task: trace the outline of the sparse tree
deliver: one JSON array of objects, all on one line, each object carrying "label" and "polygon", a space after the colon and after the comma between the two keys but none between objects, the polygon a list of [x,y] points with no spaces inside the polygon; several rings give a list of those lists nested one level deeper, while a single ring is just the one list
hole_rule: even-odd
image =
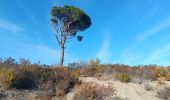
[{"label": "sparse tree", "polygon": [[63,66],[64,58],[65,44],[72,38],[76,37],[78,41],[81,41],[83,37],[84,36],[77,35],[77,32],[82,31],[83,31],[88,28],[91,24],[91,20],[89,16],[82,10],[76,7],[72,6],[67,6],[61,7],[55,6],[52,8],[51,15],[51,21],[56,33],[55,34],[56,38],[58,43],[61,48],[61,52],[60,65]]}]

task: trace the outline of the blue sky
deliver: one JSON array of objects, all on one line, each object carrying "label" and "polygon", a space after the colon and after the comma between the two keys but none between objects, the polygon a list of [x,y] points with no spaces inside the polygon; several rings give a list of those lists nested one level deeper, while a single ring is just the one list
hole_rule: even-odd
[{"label": "blue sky", "polygon": [[18,60],[20,58],[25,58],[30,59],[32,63],[39,61],[44,64],[57,64],[59,60],[60,54],[60,49],[54,36],[54,32],[51,26],[50,21],[50,13],[52,6],[73,5],[82,9],[91,17],[92,21],[92,26],[84,32],[80,32],[78,33],[84,36],[83,42],[79,42],[74,39],[71,42],[67,43],[65,55],[65,64],[75,61],[87,61],[98,57],[102,63],[117,63],[135,65],[147,64],[170,65],[170,5],[170,0],[0,0],[0,58],[5,58],[10,56]]}]

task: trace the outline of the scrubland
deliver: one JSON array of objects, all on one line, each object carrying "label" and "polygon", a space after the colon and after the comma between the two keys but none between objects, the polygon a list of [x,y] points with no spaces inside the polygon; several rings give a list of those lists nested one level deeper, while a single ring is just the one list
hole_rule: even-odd
[{"label": "scrubland", "polygon": [[17,63],[14,58],[13,60],[10,56],[9,58],[0,60],[0,100],[170,100],[170,67],[166,66],[148,65],[131,66],[120,64],[100,64],[100,61],[98,59],[94,60],[90,60],[90,61],[86,63],[80,62],[76,62],[68,64],[68,66],[55,66],[43,65],[39,63],[31,64],[29,60],[21,59]]}]

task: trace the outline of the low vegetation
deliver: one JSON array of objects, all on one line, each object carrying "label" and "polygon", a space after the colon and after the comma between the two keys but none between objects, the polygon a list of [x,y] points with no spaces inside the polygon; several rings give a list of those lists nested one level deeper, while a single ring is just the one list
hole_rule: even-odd
[{"label": "low vegetation", "polygon": [[170,80],[170,66],[165,67],[154,65],[131,66],[120,64],[100,64],[100,60],[96,59],[94,60],[90,60],[89,63],[81,63],[83,62],[78,63],[74,63],[73,62],[74,66],[68,66],[69,69],[71,69],[75,76],[80,76],[80,75],[84,76],[93,77],[98,77],[104,75],[112,75],[113,77],[114,78],[119,80],[123,82],[127,82],[132,81],[135,79],[139,79],[143,81],[146,80],[154,81],[158,81],[160,83],[164,83],[162,82]]},{"label": "low vegetation", "polygon": [[5,68],[1,68],[0,71],[0,86],[5,89],[11,88],[14,80],[16,78],[14,70]]},{"label": "low vegetation", "polygon": [[78,89],[75,93],[74,100],[105,100],[105,99],[110,97],[108,96],[112,96],[116,93],[113,93],[116,91],[112,89],[114,88],[112,88],[108,86],[109,87],[98,85],[98,86],[91,83],[84,83],[82,84],[78,87]]},{"label": "low vegetation", "polygon": [[[42,98],[47,97],[45,98],[50,98],[53,96],[58,97],[62,97],[66,95],[68,93],[73,90],[75,90],[74,100],[103,100],[111,95],[115,95],[115,96],[112,97],[116,97],[114,89],[108,86],[105,86],[97,85],[89,83],[82,83],[79,79],[79,77],[91,77],[100,78],[106,76],[108,77],[110,75],[112,79],[121,81],[122,82],[130,82],[136,80],[134,79],[139,79],[141,83],[145,83],[147,81],[158,81],[159,84],[166,83],[165,81],[169,81],[170,79],[170,67],[165,67],[154,65],[136,66],[132,66],[116,64],[101,64],[99,59],[91,60],[87,63],[82,62],[80,63],[76,62],[72,63],[65,67],[42,65],[39,63],[31,64],[29,60],[24,59],[20,59],[20,60],[21,61],[17,62],[15,60],[10,57],[4,60],[0,60],[0,88],[4,89],[5,90],[13,89],[38,90],[43,91],[47,94]],[[159,98],[169,98],[169,87],[159,90],[157,93]],[[149,84],[144,84],[144,89],[147,91],[152,91],[154,87]]]},{"label": "low vegetation", "polygon": [[155,75],[159,84],[163,84],[166,79],[167,72],[165,68],[163,67],[158,67],[160,68],[156,68],[155,71]]},{"label": "low vegetation", "polygon": [[121,81],[124,82],[129,82],[130,81],[130,77],[128,73],[119,73],[121,74],[117,74],[116,78]]},{"label": "low vegetation", "polygon": [[46,65],[34,64],[32,64],[28,61],[30,60],[21,59],[19,63],[17,63],[14,59],[10,58],[0,62],[0,87],[6,90],[7,89],[24,89],[29,90],[34,89],[48,92],[52,91],[53,94],[50,95],[62,96],[70,91],[70,89],[74,88],[75,85],[80,82],[74,75],[72,75],[71,71],[66,68],[62,67],[53,67],[47,68]]}]

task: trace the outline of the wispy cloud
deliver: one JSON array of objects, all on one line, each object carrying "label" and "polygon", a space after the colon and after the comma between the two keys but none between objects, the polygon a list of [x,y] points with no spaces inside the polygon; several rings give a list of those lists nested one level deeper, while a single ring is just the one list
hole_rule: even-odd
[{"label": "wispy cloud", "polygon": [[165,58],[170,56],[170,43],[167,44],[163,46],[153,50],[152,52],[147,58],[145,62],[146,63],[158,63],[164,60],[165,59],[167,59]]},{"label": "wispy cloud", "polygon": [[[24,54],[28,54],[29,56],[29,58],[33,59],[35,61],[42,61],[43,63],[50,64],[55,64],[55,65],[59,63],[60,57],[60,53],[61,53],[60,49],[56,49],[48,46],[46,45],[26,45],[28,46],[23,48],[25,48],[24,51],[25,49],[24,53],[25,52]],[[65,51],[65,53],[64,64],[67,65],[67,63],[73,62],[75,61],[79,61],[75,59],[75,57],[68,52]],[[33,54],[29,55],[31,51],[31,53]]]},{"label": "wispy cloud", "polygon": [[118,58],[118,63],[122,63],[126,64],[135,65],[137,61],[138,65],[139,63],[139,62],[142,57],[143,56],[139,53],[137,53],[133,51],[135,46],[137,46],[135,45],[133,46],[132,46],[124,50],[120,56],[119,60]]},{"label": "wispy cloud", "polygon": [[100,49],[96,56],[97,59],[98,57],[101,61],[106,63],[110,61],[111,52],[110,49],[110,44],[108,39],[105,39],[102,44]]},{"label": "wispy cloud", "polygon": [[[47,64],[57,64],[59,59],[58,59],[60,55],[60,51],[59,50],[49,46],[42,44],[31,44],[23,42],[15,41],[14,40],[11,44],[7,44],[3,50],[8,49],[12,52],[14,53],[11,54],[4,51],[4,53],[6,53],[5,57],[6,56],[18,57],[17,58],[17,59],[22,58],[27,58],[31,60],[33,62],[41,61],[42,63]],[[19,52],[18,49],[18,48],[20,48]]]},{"label": "wispy cloud", "polygon": [[6,20],[2,19],[0,19],[0,29],[9,31],[13,33],[19,33],[23,32],[24,29],[20,26],[16,24]]},{"label": "wispy cloud", "polygon": [[[49,47],[44,45],[33,45],[33,46],[28,47],[28,50],[31,51],[37,54],[37,55],[39,55],[39,57],[44,57],[46,55],[46,57],[49,57],[50,58],[50,57],[54,57],[55,56],[55,57],[58,57],[59,56],[59,53],[58,50],[55,50],[55,49]],[[48,55],[48,56],[47,56]]]},{"label": "wispy cloud", "polygon": [[103,30],[102,28],[101,32],[104,33],[103,36],[103,40],[100,45],[100,48],[99,48],[97,53],[96,51],[95,58],[99,58],[100,59],[102,63],[108,63],[112,61],[112,57],[111,59],[112,54],[111,50],[111,46],[110,41],[111,43],[110,39],[111,33],[110,26],[105,25],[107,26],[103,28],[105,29]]},{"label": "wispy cloud", "polygon": [[[4,53],[2,54],[1,52],[0,55],[2,57],[6,57],[11,56],[18,60],[20,58],[25,58],[30,59],[32,63],[39,61],[43,64],[53,64],[55,65],[59,63],[60,58],[60,54],[61,52],[59,48],[48,45],[42,43],[34,44],[33,42],[33,44],[29,42],[30,40],[24,42],[19,40],[13,40],[15,39],[11,40],[7,43],[6,43],[1,47],[3,47],[1,51]],[[76,61],[78,61],[80,60],[73,55],[66,49],[65,52],[64,65],[68,65],[66,64],[72,62]]]},{"label": "wispy cloud", "polygon": [[141,34],[137,37],[137,40],[142,41],[150,37],[151,36],[152,36],[158,33],[162,30],[168,27],[170,27],[170,18],[167,18],[166,20],[154,27]]},{"label": "wispy cloud", "polygon": [[[161,23],[150,29],[145,31],[145,32],[141,34],[137,37],[137,41],[122,52],[118,61],[121,62],[129,64],[135,64],[137,62],[138,64],[142,63],[144,64],[148,64],[152,63],[157,60],[161,60],[162,62],[162,57],[168,56],[170,53],[168,54],[168,50],[170,52],[169,49],[170,51],[170,45],[165,46],[160,49],[159,49],[152,51],[153,52],[149,54],[149,57],[144,57],[148,59],[146,60],[144,60],[143,55],[145,54],[140,54],[142,53],[136,51],[135,48],[136,48],[141,45],[142,42],[147,39],[157,34],[164,29],[168,27],[170,27],[170,18],[168,18],[165,20]],[[155,63],[157,63],[156,61]]]},{"label": "wispy cloud", "polygon": [[32,10],[31,11],[29,7],[31,6],[27,7],[29,6],[27,6],[23,3],[21,2],[23,1],[17,1],[18,6],[20,7],[29,18],[33,23],[43,30],[46,30],[51,31],[51,30],[43,26],[37,19],[35,15]]}]

